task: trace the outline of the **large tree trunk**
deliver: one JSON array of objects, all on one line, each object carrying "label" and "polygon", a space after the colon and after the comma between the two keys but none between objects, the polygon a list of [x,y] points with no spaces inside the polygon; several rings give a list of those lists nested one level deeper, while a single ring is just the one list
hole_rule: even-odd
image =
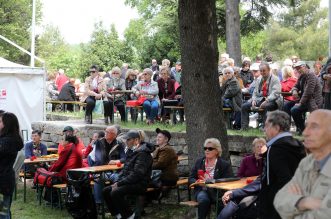
[{"label": "large tree trunk", "polygon": [[192,166],[195,160],[203,154],[203,144],[206,138],[218,138],[221,142],[223,150],[223,157],[229,160],[227,134],[225,124],[223,121],[223,113],[221,103],[221,97],[218,79],[218,70],[217,66],[218,60],[217,35],[215,0],[179,0],[179,16],[182,72],[183,96],[185,104],[186,125],[189,160],[189,165]]},{"label": "large tree trunk", "polygon": [[232,58],[235,60],[235,65],[237,66],[241,66],[241,53],[240,32],[240,25],[239,4],[239,0],[226,0],[226,44],[227,52],[230,56]]}]

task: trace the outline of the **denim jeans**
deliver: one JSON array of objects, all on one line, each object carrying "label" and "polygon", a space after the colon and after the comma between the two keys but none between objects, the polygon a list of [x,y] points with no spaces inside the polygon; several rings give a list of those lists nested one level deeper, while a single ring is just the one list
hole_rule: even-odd
[{"label": "denim jeans", "polygon": [[159,105],[157,101],[155,100],[145,100],[143,104],[143,108],[146,114],[147,118],[148,119],[153,121],[156,117],[158,113],[158,109]]},{"label": "denim jeans", "polygon": [[[94,187],[94,195],[95,201],[97,204],[101,204],[102,202],[102,192],[104,188],[104,182],[96,181],[95,180]],[[109,172],[104,174],[104,180],[111,180],[112,182],[116,182],[118,179],[119,173],[111,173]]]},{"label": "denim jeans", "polygon": [[305,126],[305,114],[308,110],[307,106],[301,105],[300,106],[294,105],[291,109],[291,114],[295,123],[298,132],[302,132],[304,130]]},{"label": "denim jeans", "polygon": [[0,202],[2,202],[2,208],[0,212],[0,219],[11,219],[11,214],[10,209],[12,200],[12,196],[10,195],[6,195],[0,194]]},{"label": "denim jeans", "polygon": [[211,198],[209,196],[208,192],[204,190],[200,190],[196,195],[196,199],[198,203],[198,219],[205,219],[207,216],[211,206]]}]

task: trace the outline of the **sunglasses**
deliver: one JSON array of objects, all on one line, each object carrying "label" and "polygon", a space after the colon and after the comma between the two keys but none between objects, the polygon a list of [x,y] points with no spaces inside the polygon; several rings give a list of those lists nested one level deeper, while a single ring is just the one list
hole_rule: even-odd
[{"label": "sunglasses", "polygon": [[217,148],[209,147],[204,147],[205,152],[206,150],[211,151],[215,150]]}]

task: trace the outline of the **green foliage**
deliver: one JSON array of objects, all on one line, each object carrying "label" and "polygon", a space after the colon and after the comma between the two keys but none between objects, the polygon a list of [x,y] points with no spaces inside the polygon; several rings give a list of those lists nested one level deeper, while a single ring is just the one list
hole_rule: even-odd
[{"label": "green foliage", "polygon": [[245,36],[241,37],[241,44],[242,54],[244,57],[247,56],[251,58],[252,59],[262,52],[263,52],[263,48],[264,48],[267,36],[265,31],[260,31],[256,33],[255,34],[251,33]]},{"label": "green foliage", "polygon": [[[0,34],[22,47],[27,50],[30,50],[31,40],[31,30],[30,30],[32,19],[32,0],[18,0],[12,1],[4,0],[0,0]],[[28,65],[30,62],[30,56],[22,52],[13,46],[9,44],[1,39],[0,42],[0,56],[15,62]],[[36,23],[40,22],[41,16],[40,10],[41,6],[40,1],[36,0]]]}]

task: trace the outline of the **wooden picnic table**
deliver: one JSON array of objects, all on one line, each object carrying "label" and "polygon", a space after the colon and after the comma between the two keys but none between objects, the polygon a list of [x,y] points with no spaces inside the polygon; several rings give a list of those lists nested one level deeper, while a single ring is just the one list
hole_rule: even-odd
[{"label": "wooden picnic table", "polygon": [[50,153],[57,153],[58,152],[58,148],[47,148],[47,152]]},{"label": "wooden picnic table", "polygon": [[[115,120],[114,115],[114,111],[116,96],[118,94],[129,94],[134,92],[131,90],[114,90],[109,92],[109,93],[113,95],[113,102],[112,100],[113,109],[111,113],[112,113],[112,114],[113,124]],[[125,103],[124,104],[125,106]]]},{"label": "wooden picnic table", "polygon": [[24,160],[24,182],[23,180],[24,184],[24,194],[23,199],[25,203],[26,201],[26,176],[27,178],[26,173],[26,165],[32,164],[43,163],[49,162],[53,162],[58,160],[58,157],[50,158],[45,158],[37,157],[36,159],[32,160],[29,158]]},{"label": "wooden picnic table", "polygon": [[178,156],[177,161],[178,159],[178,162],[185,160],[188,160],[188,155],[182,155]]}]

